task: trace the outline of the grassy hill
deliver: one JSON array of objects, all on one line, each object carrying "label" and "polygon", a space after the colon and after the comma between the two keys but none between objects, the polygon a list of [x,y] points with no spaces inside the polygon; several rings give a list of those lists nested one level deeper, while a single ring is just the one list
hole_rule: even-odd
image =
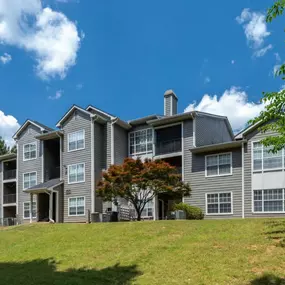
[{"label": "grassy hill", "polygon": [[285,284],[285,247],[285,219],[255,219],[251,220],[182,221],[139,222],[121,223],[87,224],[36,224],[13,227],[0,230],[0,284],[19,285],[38,285],[53,284],[57,285],[106,284],[118,285],[129,284],[212,284],[239,284],[249,284],[253,285],[268,284]]}]

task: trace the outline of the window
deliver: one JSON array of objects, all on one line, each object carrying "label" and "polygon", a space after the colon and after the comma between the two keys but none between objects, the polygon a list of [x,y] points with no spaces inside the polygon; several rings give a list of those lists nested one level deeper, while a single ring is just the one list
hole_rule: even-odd
[{"label": "window", "polygon": [[254,199],[253,210],[255,212],[285,212],[284,206],[285,200],[284,195],[285,197],[285,190],[283,189],[272,189],[268,190],[254,190],[253,193],[253,201]]},{"label": "window", "polygon": [[70,133],[68,135],[68,151],[74,151],[82,149],[86,148],[85,147],[85,131],[83,130],[81,130],[76,132]]},{"label": "window", "polygon": [[230,192],[226,193],[216,193],[206,194],[207,212],[208,216],[210,214],[232,214],[232,193]]},{"label": "window", "polygon": [[267,147],[263,146],[260,142],[254,142],[253,145],[253,171],[258,171],[275,169],[279,169],[283,168],[283,159],[281,158],[285,158],[284,155],[284,150],[281,150],[276,153],[274,153],[270,152],[271,148],[272,147]]},{"label": "window", "polygon": [[218,176],[227,175],[231,174],[232,170],[232,165],[231,161],[232,161],[231,157],[231,153],[226,153],[224,154],[212,155],[206,156],[206,176]]},{"label": "window", "polygon": [[71,197],[73,198],[69,198],[68,202],[69,212],[69,216],[80,216],[85,215],[85,197]]},{"label": "window", "polygon": [[151,129],[146,129],[144,130],[136,131],[131,133],[129,138],[130,152],[131,155],[142,154],[152,152],[153,148],[153,130]]},{"label": "window", "polygon": [[29,143],[24,145],[23,148],[23,160],[26,161],[36,159],[37,155],[37,143],[35,142],[33,143]]},{"label": "window", "polygon": [[[23,215],[24,219],[29,219],[30,217],[30,202],[24,202],[23,205]],[[36,202],[33,202],[32,209],[32,218],[36,218],[37,207],[36,206]]]},{"label": "window", "polygon": [[147,202],[141,214],[142,217],[152,217],[153,215],[153,203],[154,202],[151,201]]},{"label": "window", "polygon": [[37,174],[36,172],[33,172],[29,173],[24,173],[23,176],[23,189],[27,189],[32,187],[36,185],[37,183]]},{"label": "window", "polygon": [[84,163],[80,163],[80,164],[69,165],[68,168],[68,184],[84,182],[85,180],[85,165]]}]

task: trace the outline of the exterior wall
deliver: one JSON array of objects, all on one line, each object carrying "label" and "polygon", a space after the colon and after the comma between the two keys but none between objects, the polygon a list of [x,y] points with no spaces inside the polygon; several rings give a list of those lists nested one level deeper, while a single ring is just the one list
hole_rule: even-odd
[{"label": "exterior wall", "polygon": [[114,125],[114,162],[115,164],[119,164],[123,163],[124,160],[127,156],[128,158],[128,135],[126,130],[117,125]]},{"label": "exterior wall", "polygon": [[249,141],[245,145],[245,150],[244,161],[245,165],[244,169],[245,185],[245,217],[284,217],[285,213],[253,213],[253,190],[275,189],[278,188],[285,188],[285,174],[284,170],[272,171],[267,171],[255,173],[252,173],[252,142],[259,141],[270,135],[273,136],[278,134],[272,132],[262,133],[256,129],[246,136],[246,139]]},{"label": "exterior wall", "polygon": [[[38,184],[43,182],[42,169],[42,164],[43,150],[42,145],[40,141],[34,138],[41,133],[40,129],[35,126],[30,124],[22,133],[18,141],[18,166],[17,164],[18,172],[17,170],[18,176],[18,213],[19,219],[26,223],[31,221],[28,219],[23,219],[23,202],[30,202],[30,194],[23,192],[23,174],[25,173],[37,171],[37,182]],[[33,142],[37,142],[37,158],[33,160],[23,161],[23,148],[24,144]],[[37,195],[33,195],[33,200],[37,202]],[[35,221],[37,220],[33,219]]]},{"label": "exterior wall", "polygon": [[0,226],[1,224],[1,220],[3,217],[3,163],[4,162],[0,161]]},{"label": "exterior wall", "polygon": [[166,116],[170,116],[171,114],[171,104],[170,100],[171,100],[170,96],[165,96],[164,99],[164,115]]},{"label": "exterior wall", "polygon": [[[91,210],[91,120],[89,115],[78,110],[70,115],[68,119],[64,123],[62,127],[65,134],[63,140],[63,147],[62,162],[64,169],[63,179],[64,181],[64,222],[86,222],[88,217],[88,210],[92,211]],[[85,182],[81,183],[72,184],[68,184],[68,165],[76,164],[78,163],[85,163]],[[68,134],[83,129],[85,130],[85,149],[69,152],[68,151]],[[85,216],[68,216],[68,199],[73,197],[77,197],[80,196],[85,196]]]},{"label": "exterior wall", "polygon": [[196,131],[196,145],[197,147],[207,145],[215,144],[219,143],[232,141],[232,138],[225,121],[224,119],[202,115],[203,114],[199,114],[195,117]]}]

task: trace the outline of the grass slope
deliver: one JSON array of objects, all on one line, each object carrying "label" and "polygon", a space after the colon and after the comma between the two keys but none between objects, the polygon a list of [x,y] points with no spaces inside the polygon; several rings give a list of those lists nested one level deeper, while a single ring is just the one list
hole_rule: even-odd
[{"label": "grass slope", "polygon": [[0,230],[0,284],[18,285],[51,284],[59,285],[92,284],[100,285],[105,284],[196,284],[232,284],[249,284],[253,285],[268,284],[285,284],[285,249],[283,242],[285,235],[285,219],[255,219],[251,220],[182,221],[139,222],[121,223],[87,224],[36,224],[19,226]]}]

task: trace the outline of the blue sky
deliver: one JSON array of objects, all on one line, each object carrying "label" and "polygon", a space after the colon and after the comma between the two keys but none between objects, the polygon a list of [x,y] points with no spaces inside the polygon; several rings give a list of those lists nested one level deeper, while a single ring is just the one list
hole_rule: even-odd
[{"label": "blue sky", "polygon": [[[168,89],[173,89],[179,98],[178,111],[197,109],[228,116],[235,130],[239,129],[251,117],[257,114],[263,106],[256,105],[263,91],[280,90],[282,81],[273,77],[273,68],[285,61],[284,38],[284,16],[267,25],[264,21],[264,14],[273,1],[251,1],[247,0],[233,1],[146,0],[142,1],[126,0],[98,0],[94,1],[80,0],[0,0],[0,75],[1,81],[0,134],[8,141],[15,130],[28,118],[36,120],[54,128],[58,119],[75,103],[85,108],[90,103],[125,120],[132,119],[150,114],[163,114],[163,94]],[[16,23],[22,24],[20,30]]]}]

